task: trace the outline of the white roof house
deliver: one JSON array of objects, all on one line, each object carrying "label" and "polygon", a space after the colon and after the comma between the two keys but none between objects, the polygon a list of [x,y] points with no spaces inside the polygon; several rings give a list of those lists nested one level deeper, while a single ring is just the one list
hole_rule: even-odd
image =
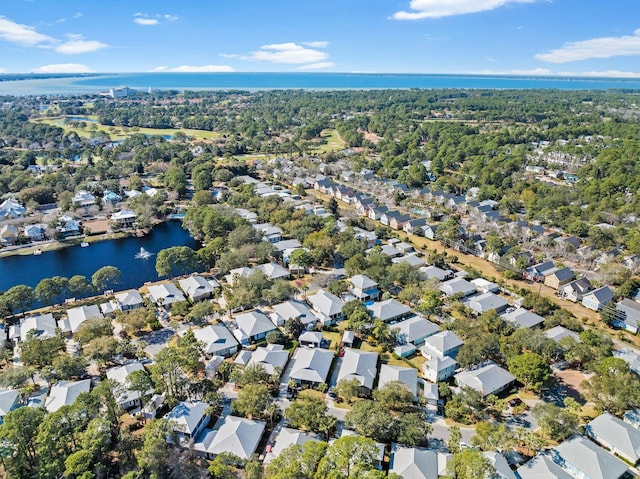
[{"label": "white roof house", "polygon": [[289,359],[289,354],[287,350],[285,350],[283,345],[275,344],[271,344],[265,347],[258,347],[252,354],[247,366],[256,365],[262,366],[266,371],[270,375],[275,373],[277,367],[282,373]]},{"label": "white roof house", "polygon": [[322,332],[316,331],[305,331],[299,336],[298,340],[299,344],[303,346],[316,347],[321,347],[323,339]]},{"label": "white roof house", "polygon": [[478,314],[482,314],[491,311],[501,312],[507,308],[509,304],[505,299],[493,293],[488,292],[480,295],[470,297],[463,303]]},{"label": "white roof house", "polygon": [[575,341],[580,341],[579,334],[566,328],[562,326],[556,326],[546,331],[545,330],[545,334],[548,338],[557,342],[566,337],[572,337]]},{"label": "white roof house", "polygon": [[72,405],[81,393],[90,391],[91,379],[84,379],[86,380],[74,381],[60,381],[52,386],[48,397],[45,402],[45,409],[49,412],[54,412],[66,405]]},{"label": "white roof house", "polygon": [[316,293],[307,297],[307,301],[311,304],[312,309],[316,312],[316,315],[320,321],[324,324],[332,323],[342,318],[342,312],[343,302],[336,296],[325,290],[320,290]]},{"label": "white roof house", "polygon": [[226,282],[230,285],[234,285],[236,278],[245,278],[250,276],[256,271],[249,267],[245,266],[243,267],[230,270],[228,274],[225,277]]},{"label": "white roof house", "polygon": [[570,439],[562,443],[555,448],[556,458],[556,462],[560,464],[576,477],[595,479],[618,479],[624,476],[628,471],[628,466],[622,461],[591,441],[581,436],[575,436]]},{"label": "white roof house", "polygon": [[200,275],[194,275],[189,277],[181,279],[178,282],[180,287],[190,299],[196,301],[210,297],[212,294],[214,289],[214,285]]},{"label": "white roof house", "polygon": [[223,452],[232,453],[243,459],[249,460],[256,451],[262,437],[265,427],[265,423],[229,415],[225,417],[221,426],[217,431],[207,431],[194,445],[194,449],[205,453],[209,456],[214,456]]},{"label": "white roof house", "polygon": [[220,324],[218,325],[211,325],[198,329],[194,329],[193,332],[196,339],[204,344],[204,352],[209,356],[214,356],[212,355],[227,357],[235,353],[238,349],[238,342],[230,331],[224,326]]},{"label": "white roof house", "polygon": [[517,469],[518,476],[522,479],[576,479],[571,475],[554,462],[550,454],[543,453],[537,455],[529,461]]},{"label": "white roof house", "polygon": [[18,325],[9,326],[9,339],[24,341],[26,340],[30,332],[37,337],[44,339],[45,338],[54,337],[56,333],[57,324],[51,313],[48,313],[36,316],[32,316],[22,319]]},{"label": "white roof house", "polygon": [[286,427],[283,427],[280,431],[270,452],[265,455],[264,463],[268,463],[283,452],[287,447],[294,445],[302,445],[312,440],[316,440],[320,441],[321,437],[319,435],[309,432],[304,432],[299,430]]},{"label": "white roof house", "polygon": [[85,190],[81,190],[76,193],[72,199],[72,204],[73,202],[74,207],[87,207],[91,206],[95,204],[95,196]]},{"label": "white roof house", "polygon": [[135,212],[131,210],[122,210],[112,214],[111,219],[120,225],[132,225],[135,221],[137,216]]},{"label": "white roof house", "polygon": [[132,372],[137,371],[144,371],[145,369],[142,363],[137,361],[120,366],[114,367],[106,371],[107,378],[116,382],[121,386],[121,390],[115,394],[115,398],[118,404],[125,408],[135,405],[140,400],[140,392],[127,389],[127,379]]},{"label": "white roof house", "polygon": [[396,321],[401,319],[411,313],[411,308],[401,303],[394,299],[388,299],[388,300],[377,302],[367,306],[367,308],[374,317],[386,322]]},{"label": "white roof house", "polygon": [[295,318],[299,319],[305,326],[313,325],[317,322],[317,318],[310,308],[303,302],[292,300],[290,300],[273,306],[274,313],[270,315],[275,325],[283,325],[287,320]]},{"label": "white roof house", "polygon": [[464,296],[468,296],[476,293],[476,288],[473,284],[466,280],[462,278],[455,278],[444,282],[440,284],[439,289],[447,296],[451,296],[458,293],[462,294]]},{"label": "white roof house", "polygon": [[414,316],[394,325],[393,328],[397,328],[398,332],[396,337],[399,342],[411,343],[415,345],[423,342],[430,336],[440,331],[440,327],[423,317],[419,316]]},{"label": "white roof house", "polygon": [[337,377],[337,381],[346,380],[357,379],[361,386],[371,391],[377,374],[378,353],[374,352],[370,352],[349,348],[345,348],[345,352],[342,361]]},{"label": "white roof house", "polygon": [[350,290],[355,297],[361,300],[377,299],[380,294],[377,282],[364,275],[359,274],[348,279],[351,285]]},{"label": "white roof house", "polygon": [[263,272],[267,278],[271,280],[282,279],[288,279],[290,276],[290,272],[286,269],[276,263],[265,263],[265,264],[256,265],[255,269]]},{"label": "white roof house", "polygon": [[605,412],[591,421],[586,427],[585,434],[607,449],[623,458],[632,464],[637,464],[640,459],[640,430],[609,413]]},{"label": "white roof house", "polygon": [[121,311],[126,311],[130,310],[135,309],[144,305],[144,301],[138,290],[130,290],[119,292],[114,295],[116,301]]},{"label": "white roof house", "polygon": [[313,348],[300,347],[295,351],[291,368],[290,378],[305,383],[313,383],[317,384],[326,382],[328,374],[335,356],[333,352],[328,350]]},{"label": "white roof house", "polygon": [[495,468],[493,479],[518,479],[517,477],[511,469],[505,457],[501,454],[497,452],[493,451],[486,451],[482,453],[489,461],[491,465]]},{"label": "white roof house", "polygon": [[195,439],[206,425],[209,419],[206,413],[211,404],[199,401],[183,401],[179,403],[167,414],[166,419],[174,424],[174,430],[180,436],[187,438]]},{"label": "white roof house", "polygon": [[250,343],[264,338],[269,332],[277,330],[274,325],[265,314],[258,310],[255,310],[250,312],[236,315],[233,318],[243,338],[247,338]]},{"label": "white roof house", "polygon": [[498,293],[501,288],[497,284],[489,281],[483,278],[477,278],[470,281],[477,289],[479,291],[483,293],[489,293],[487,292]]},{"label": "white roof house", "polygon": [[422,354],[427,357],[437,357],[442,358],[446,356],[455,358],[459,349],[465,342],[454,332],[449,330],[445,330],[432,335],[425,339],[425,342],[421,349]]},{"label": "white roof house", "polygon": [[452,277],[454,272],[450,270],[445,270],[435,266],[425,266],[418,269],[426,280],[435,279],[440,282]]},{"label": "white roof house", "polygon": [[148,291],[152,302],[163,306],[167,306],[174,303],[186,301],[186,299],[183,294],[174,283],[162,283],[148,286]]},{"label": "white roof house", "polygon": [[417,382],[418,378],[417,373],[418,373],[417,369],[408,367],[388,365],[389,364],[383,364],[380,369],[378,385],[378,389],[381,389],[385,384],[396,381],[400,382],[406,385],[415,397],[417,394]]},{"label": "white roof house", "polygon": [[454,375],[456,369],[458,364],[454,359],[448,356],[441,357],[433,356],[423,363],[422,368],[423,375],[429,381],[434,383],[446,380]]},{"label": "white roof house", "polygon": [[463,371],[454,376],[457,384],[460,386],[467,386],[481,393],[483,397],[501,392],[511,385],[515,381],[515,377],[510,373],[494,363],[490,363],[475,369]]},{"label": "white roof house", "polygon": [[403,256],[397,257],[392,259],[392,263],[406,263],[414,267],[420,267],[425,265],[425,261],[415,253],[411,253]]},{"label": "white roof house", "polygon": [[540,325],[545,321],[543,317],[524,308],[519,308],[501,315],[502,319],[518,327],[527,328],[533,328]]},{"label": "white roof house", "polygon": [[26,214],[26,208],[16,201],[12,199],[7,199],[0,204],[0,219],[13,219],[17,218]]},{"label": "white roof house", "polygon": [[437,479],[446,475],[447,463],[450,456],[451,455],[421,448],[412,448],[393,445],[389,468],[389,472],[392,472],[406,479]]},{"label": "white roof house", "polygon": [[19,403],[18,398],[19,400],[20,393],[18,390],[6,389],[0,389],[0,424],[2,423],[2,419],[10,412],[16,408]]},{"label": "white roof house", "polygon": [[104,319],[98,305],[92,305],[86,306],[87,305],[69,309],[66,311],[67,315],[67,320],[62,322],[61,329],[64,331],[70,331],[71,333],[75,333],[80,325],[89,319]]}]

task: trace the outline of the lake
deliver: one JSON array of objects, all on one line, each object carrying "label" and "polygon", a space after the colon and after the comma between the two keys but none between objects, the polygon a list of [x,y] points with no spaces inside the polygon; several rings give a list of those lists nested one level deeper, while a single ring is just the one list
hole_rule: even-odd
[{"label": "lake", "polygon": [[[201,245],[182,228],[182,223],[173,221],[157,225],[151,234],[142,238],[133,237],[92,243],[89,247],[83,248],[78,245],[49,252],[45,249],[41,255],[11,256],[0,259],[0,291],[5,291],[15,285],[22,284],[34,287],[44,278],[56,276],[64,276],[69,278],[74,275],[84,275],[90,280],[92,274],[101,267],[108,265],[116,266],[122,273],[120,282],[115,289],[120,290],[140,287],[147,281],[155,281],[160,279],[155,270],[155,256],[160,250],[173,246],[187,246],[197,250]],[[135,258],[141,247],[154,254],[147,259]]]}]

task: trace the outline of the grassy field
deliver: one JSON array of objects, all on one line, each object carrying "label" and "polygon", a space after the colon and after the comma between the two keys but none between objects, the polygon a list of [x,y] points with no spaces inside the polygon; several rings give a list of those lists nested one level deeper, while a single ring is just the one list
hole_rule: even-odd
[{"label": "grassy field", "polygon": [[346,144],[340,137],[335,129],[326,129],[321,132],[320,136],[325,140],[322,144],[318,144],[314,152],[319,154],[324,153],[335,151],[339,151],[346,148]]},{"label": "grassy field", "polygon": [[[62,123],[62,117],[56,117],[52,118],[42,118],[31,121],[44,123],[62,128],[67,132],[75,131],[80,137],[90,138],[95,130],[92,125],[97,126],[97,131],[108,133],[111,139],[116,140],[125,139],[134,134],[140,133],[150,135],[156,135],[160,136],[173,135],[178,132],[182,132],[191,138],[198,139],[212,139],[222,137],[224,133],[201,130],[185,129],[174,129],[170,128],[160,129],[137,127],[123,127],[107,126],[91,123],[87,123],[85,128],[75,127]],[[86,115],[87,118],[93,119],[97,119],[96,115]]]}]

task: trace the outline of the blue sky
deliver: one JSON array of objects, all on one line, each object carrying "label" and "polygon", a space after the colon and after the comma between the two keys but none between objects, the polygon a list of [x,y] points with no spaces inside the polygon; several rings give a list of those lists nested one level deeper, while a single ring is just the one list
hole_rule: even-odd
[{"label": "blue sky", "polygon": [[130,0],[91,1],[69,0],[3,0],[0,4],[0,72],[144,72],[151,71],[274,72],[278,71],[526,74],[559,75],[640,76],[640,5],[637,0],[432,0],[209,0],[154,1]]}]

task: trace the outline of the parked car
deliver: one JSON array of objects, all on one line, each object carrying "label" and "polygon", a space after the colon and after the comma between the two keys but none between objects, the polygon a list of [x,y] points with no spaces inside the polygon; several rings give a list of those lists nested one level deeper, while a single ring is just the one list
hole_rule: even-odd
[{"label": "parked car", "polygon": [[523,402],[520,398],[516,397],[517,398],[513,398],[508,401],[508,405],[512,407],[518,406],[522,404]]}]

